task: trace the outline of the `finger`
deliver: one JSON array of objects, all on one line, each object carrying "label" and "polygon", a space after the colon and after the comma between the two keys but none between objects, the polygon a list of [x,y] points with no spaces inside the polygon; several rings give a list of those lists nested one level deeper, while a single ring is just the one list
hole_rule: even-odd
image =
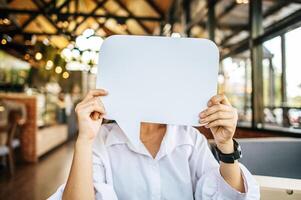
[{"label": "finger", "polygon": [[233,112],[229,112],[220,111],[216,112],[204,118],[201,118],[200,121],[201,124],[208,123],[209,123],[216,120],[221,119],[233,119],[234,117]]},{"label": "finger", "polygon": [[95,104],[96,102],[92,99],[86,102],[82,102],[82,103],[77,105],[76,108],[76,110],[80,110],[85,109],[85,108]]},{"label": "finger", "polygon": [[205,126],[206,128],[221,127],[231,127],[235,124],[234,123],[232,119],[219,119],[214,121],[213,121],[209,123],[206,125]]},{"label": "finger", "polygon": [[87,107],[94,104],[94,102],[93,101],[89,101],[87,102],[82,102],[77,104],[75,108],[75,112],[79,112],[86,107]]},{"label": "finger", "polygon": [[101,101],[100,97],[94,97],[90,99],[89,99],[84,102],[81,102],[79,105],[78,103],[79,107],[84,107],[91,104],[94,104],[104,107],[103,103]]},{"label": "finger", "polygon": [[232,107],[228,106],[229,105],[217,104],[219,105],[214,105],[201,112],[199,115],[199,117],[203,118],[208,116],[216,112],[221,111],[232,111]]},{"label": "finger", "polygon": [[109,93],[105,90],[103,89],[97,89],[93,90],[90,90],[86,96],[83,100],[82,102],[85,102],[95,97],[101,96],[105,96]]},{"label": "finger", "polygon": [[[87,102],[78,106],[77,105],[76,111],[82,113],[88,113],[93,119],[97,119],[101,116],[99,115],[105,114],[105,110],[102,104],[96,99],[92,99]],[[96,113],[94,114],[92,116],[92,113]],[[95,108],[95,110],[92,109]],[[99,113],[101,114],[98,114]]]},{"label": "finger", "polygon": [[94,112],[98,112],[100,115],[104,115],[105,113],[105,112],[104,108],[98,105],[94,104],[93,105],[89,105],[83,109],[82,110],[81,112],[85,113],[89,115],[91,118],[91,114]]},{"label": "finger", "polygon": [[219,103],[226,105],[231,105],[229,101],[225,95],[221,94],[220,95],[216,95],[212,97],[211,98],[208,102],[208,104],[207,104],[209,107],[216,104],[221,104]]}]

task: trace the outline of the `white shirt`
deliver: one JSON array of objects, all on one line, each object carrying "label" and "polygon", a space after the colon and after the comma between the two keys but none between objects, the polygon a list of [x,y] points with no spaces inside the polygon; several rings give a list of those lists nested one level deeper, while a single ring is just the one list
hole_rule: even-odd
[{"label": "white shirt", "polygon": [[[95,140],[93,148],[93,173],[94,185],[96,193],[96,199],[101,200],[187,200],[195,199],[200,200],[252,200],[259,199],[259,188],[255,180],[247,169],[241,163],[240,165],[245,185],[246,193],[241,193],[227,184],[220,174],[219,169],[219,165],[213,156],[208,146],[206,138],[195,128],[184,126],[167,125],[167,130],[158,153],[154,159],[142,144],[140,150],[134,149],[127,139],[124,133],[117,124],[108,124],[102,126],[100,132]],[[49,198],[51,200],[57,200],[62,198],[64,186],[61,186],[54,195]]]}]

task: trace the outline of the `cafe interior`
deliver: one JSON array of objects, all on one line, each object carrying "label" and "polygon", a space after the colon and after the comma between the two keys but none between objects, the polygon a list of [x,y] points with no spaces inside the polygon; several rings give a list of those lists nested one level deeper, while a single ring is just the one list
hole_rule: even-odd
[{"label": "cafe interior", "polygon": [[[218,92],[226,95],[238,111],[238,125],[235,136],[242,146],[243,156],[240,160],[252,173],[260,186],[261,200],[301,200],[301,72],[301,0],[295,0],[0,0],[0,199],[47,199],[62,184],[66,182],[72,161],[74,143],[78,130],[74,108],[87,92],[95,87],[98,61],[101,45],[106,38],[113,35],[139,35],[152,36],[206,38],[216,42],[220,52],[220,62],[218,76]],[[199,128],[211,145],[213,137],[208,129]]]}]

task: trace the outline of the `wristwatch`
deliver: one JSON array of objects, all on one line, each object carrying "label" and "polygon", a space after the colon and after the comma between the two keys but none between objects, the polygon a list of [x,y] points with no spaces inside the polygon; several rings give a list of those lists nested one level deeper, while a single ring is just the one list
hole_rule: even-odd
[{"label": "wristwatch", "polygon": [[239,144],[238,144],[236,140],[233,139],[234,148],[234,152],[229,154],[225,154],[220,151],[215,145],[215,149],[217,153],[217,158],[218,156],[219,161],[221,161],[225,163],[234,163],[236,159],[237,160],[240,159],[242,156],[241,148]]}]

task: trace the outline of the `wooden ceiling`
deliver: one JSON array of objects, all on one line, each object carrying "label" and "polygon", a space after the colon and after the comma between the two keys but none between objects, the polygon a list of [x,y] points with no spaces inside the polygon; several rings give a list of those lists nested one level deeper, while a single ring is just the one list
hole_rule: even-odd
[{"label": "wooden ceiling", "polygon": [[59,48],[67,46],[69,42],[88,28],[96,29],[96,34],[105,37],[115,34],[149,35],[154,33],[155,29],[165,17],[165,15],[170,5],[171,0],[93,0],[11,0],[1,4],[0,9],[4,12],[8,14],[12,22],[10,26],[0,29],[1,32],[15,36],[35,35],[39,41],[47,38],[54,45]]},{"label": "wooden ceiling", "polygon": [[[12,37],[13,42],[23,45],[28,43],[29,40],[34,41],[47,41],[54,46],[60,49],[64,48],[87,28],[91,28],[95,30],[96,34],[102,37],[106,37],[115,34],[148,35],[158,35],[164,33],[164,27],[171,24],[173,28],[170,32],[179,32],[185,35],[188,28],[192,37],[208,37],[208,2],[215,1],[215,41],[220,47],[222,51],[228,51],[234,48],[238,44],[249,37],[249,4],[239,4],[237,0],[126,0],[0,0],[0,18],[6,17],[10,19],[10,23],[4,26],[0,24],[0,34]],[[262,0],[263,12],[263,21],[264,29],[268,30],[280,21],[301,11],[301,0]],[[189,20],[185,22],[185,4],[189,4]]]}]

